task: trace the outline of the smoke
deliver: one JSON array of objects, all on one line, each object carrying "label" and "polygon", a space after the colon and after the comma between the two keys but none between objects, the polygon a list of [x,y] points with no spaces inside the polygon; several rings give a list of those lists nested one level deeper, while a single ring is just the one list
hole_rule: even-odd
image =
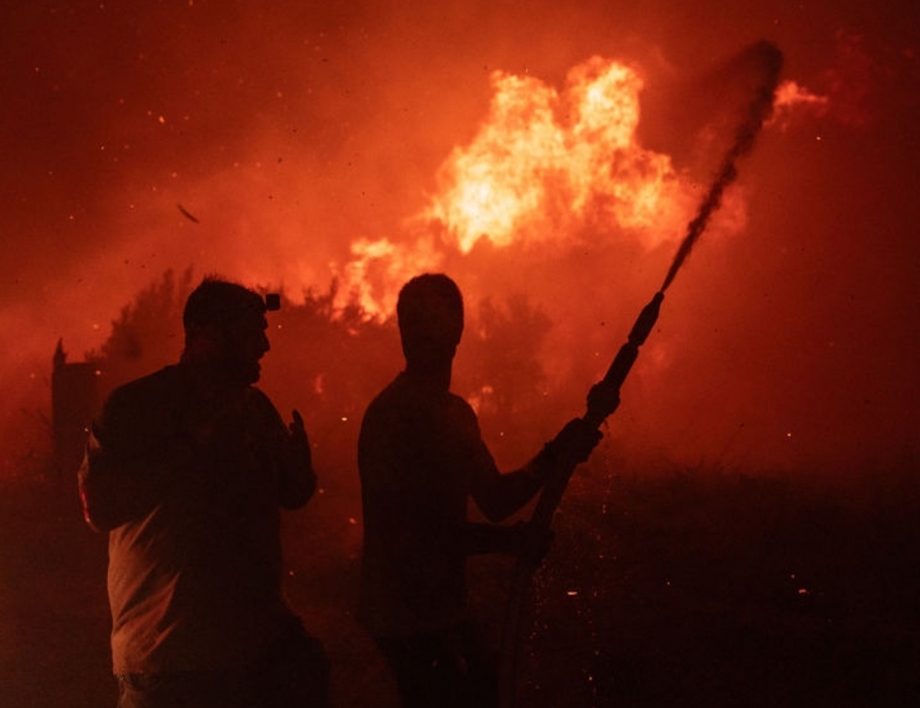
[{"label": "smoke", "polygon": [[[906,30],[917,10],[771,3],[734,10],[721,5],[623,4],[586,0],[573,5],[478,2],[220,3],[203,1],[123,7],[104,3],[30,3],[11,9],[0,33],[4,214],[4,258],[0,260],[0,324],[9,343],[0,363],[9,419],[37,421],[28,411],[47,409],[49,359],[59,336],[72,361],[101,346],[124,305],[167,270],[221,273],[253,285],[281,287],[296,304],[310,287],[325,293],[333,277],[362,283],[382,318],[393,308],[390,285],[421,269],[445,269],[461,283],[472,312],[488,297],[499,312],[520,301],[552,322],[537,344],[544,373],[545,411],[533,427],[546,431],[582,409],[584,392],[603,373],[635,314],[658,284],[731,143],[763,70],[754,57],[738,62],[737,48],[766,35],[785,50],[787,76],[806,94],[827,100],[790,102],[766,129],[707,225],[705,244],[670,290],[666,309],[623,393],[625,401],[608,431],[614,449],[631,446],[682,461],[725,454],[723,460],[758,466],[849,454],[862,457],[916,439],[916,313],[915,190],[917,46]],[[548,187],[535,221],[519,224],[537,240],[501,245],[480,239],[465,253],[446,224],[416,218],[443,197],[452,157],[474,144],[490,114],[499,75],[537,88],[552,104],[550,126],[574,146],[572,73],[593,57],[630,68],[641,87],[633,152],[590,153],[595,165],[617,165],[665,178],[672,199],[652,209],[657,228],[625,227],[610,214],[632,201],[596,189],[576,219],[557,200],[573,186],[539,162],[521,181]],[[462,345],[457,369],[475,368],[473,340]],[[307,334],[289,346],[310,347]]]}]

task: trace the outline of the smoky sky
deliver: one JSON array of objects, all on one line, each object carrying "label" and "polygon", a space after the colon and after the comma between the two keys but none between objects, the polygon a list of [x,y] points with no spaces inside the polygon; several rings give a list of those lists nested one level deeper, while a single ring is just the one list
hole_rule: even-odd
[{"label": "smoky sky", "polygon": [[[215,2],[189,1],[140,3],[38,2],[6,7],[0,35],[0,121],[3,257],[0,261],[0,321],[5,333],[4,382],[15,390],[19,376],[43,377],[58,337],[75,358],[101,344],[121,307],[167,268],[187,267],[287,288],[325,287],[357,238],[398,238],[436,186],[437,171],[452,149],[471,140],[489,108],[491,71],[502,70],[560,86],[570,68],[596,54],[628,62],[643,78],[639,140],[704,185],[730,135],[747,79],[735,75],[731,58],[754,41],[774,41],[784,55],[783,77],[829,100],[821,107],[780,112],[738,168],[746,222],[736,235],[702,240],[667,294],[659,324],[626,388],[615,437],[671,455],[730,459],[756,466],[849,456],[878,458],[915,446],[920,432],[918,186],[918,9],[911,3],[687,2]],[[492,270],[461,274],[478,295],[522,293],[564,304],[595,329],[557,345],[552,355],[579,360],[581,335],[604,361],[615,353],[633,316],[658,286],[672,254],[667,243],[652,253],[625,247],[609,278],[587,267],[598,258],[589,245],[543,264],[496,253]],[[558,329],[566,329],[562,307],[553,307]]]}]

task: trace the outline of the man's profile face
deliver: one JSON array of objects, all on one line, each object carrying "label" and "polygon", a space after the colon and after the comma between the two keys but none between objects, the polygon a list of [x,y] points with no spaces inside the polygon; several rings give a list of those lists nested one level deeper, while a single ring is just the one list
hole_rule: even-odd
[{"label": "man's profile face", "polygon": [[222,330],[223,339],[222,353],[220,357],[220,365],[226,368],[226,372],[233,381],[241,385],[255,384],[259,379],[261,371],[260,361],[263,355],[271,349],[266,332],[268,324],[264,314],[252,312],[245,314]]}]

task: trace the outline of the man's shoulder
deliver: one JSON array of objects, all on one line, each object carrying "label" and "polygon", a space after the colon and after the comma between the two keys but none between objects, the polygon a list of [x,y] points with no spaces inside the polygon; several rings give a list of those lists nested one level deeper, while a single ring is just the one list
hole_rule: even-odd
[{"label": "man's shoulder", "polygon": [[181,378],[177,365],[170,365],[151,373],[125,383],[115,388],[109,396],[109,401],[126,402],[142,401],[172,391],[181,386]]},{"label": "man's shoulder", "polygon": [[406,391],[401,381],[401,377],[398,376],[384,388],[372,399],[367,408],[367,412],[371,413],[376,410],[385,409],[398,404],[400,400],[406,396]]},{"label": "man's shoulder", "polygon": [[461,396],[452,392],[447,393],[449,405],[453,408],[465,414],[476,417],[475,411],[469,402]]},{"label": "man's shoulder", "polygon": [[275,417],[280,417],[276,407],[267,394],[259,388],[255,386],[249,386],[247,390],[247,402],[250,407],[258,412],[271,415]]},{"label": "man's shoulder", "polygon": [[103,442],[122,437],[134,435],[143,430],[148,430],[166,423],[174,418],[174,413],[182,398],[183,386],[181,376],[174,366],[168,366],[160,370],[133,380],[115,388],[108,396],[102,410],[93,427],[96,435]]},{"label": "man's shoulder", "polygon": [[407,416],[411,418],[421,416],[439,420],[445,419],[475,423],[477,419],[474,409],[464,398],[452,392],[438,391],[416,385],[403,374],[400,374],[371,401],[365,413],[365,421],[381,419],[391,421],[398,418]]}]

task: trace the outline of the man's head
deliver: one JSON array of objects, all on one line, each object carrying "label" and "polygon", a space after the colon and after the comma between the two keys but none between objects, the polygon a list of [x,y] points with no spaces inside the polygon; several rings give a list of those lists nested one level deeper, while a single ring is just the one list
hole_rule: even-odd
[{"label": "man's head", "polygon": [[188,296],[183,315],[186,355],[207,366],[236,384],[247,385],[257,382],[260,376],[260,359],[270,348],[266,333],[267,326],[265,301],[259,294],[240,285],[209,276]]},{"label": "man's head", "polygon": [[398,321],[404,354],[409,365],[426,368],[451,362],[463,332],[464,316],[462,295],[454,281],[444,274],[423,274],[407,282],[400,291],[397,306]]}]

